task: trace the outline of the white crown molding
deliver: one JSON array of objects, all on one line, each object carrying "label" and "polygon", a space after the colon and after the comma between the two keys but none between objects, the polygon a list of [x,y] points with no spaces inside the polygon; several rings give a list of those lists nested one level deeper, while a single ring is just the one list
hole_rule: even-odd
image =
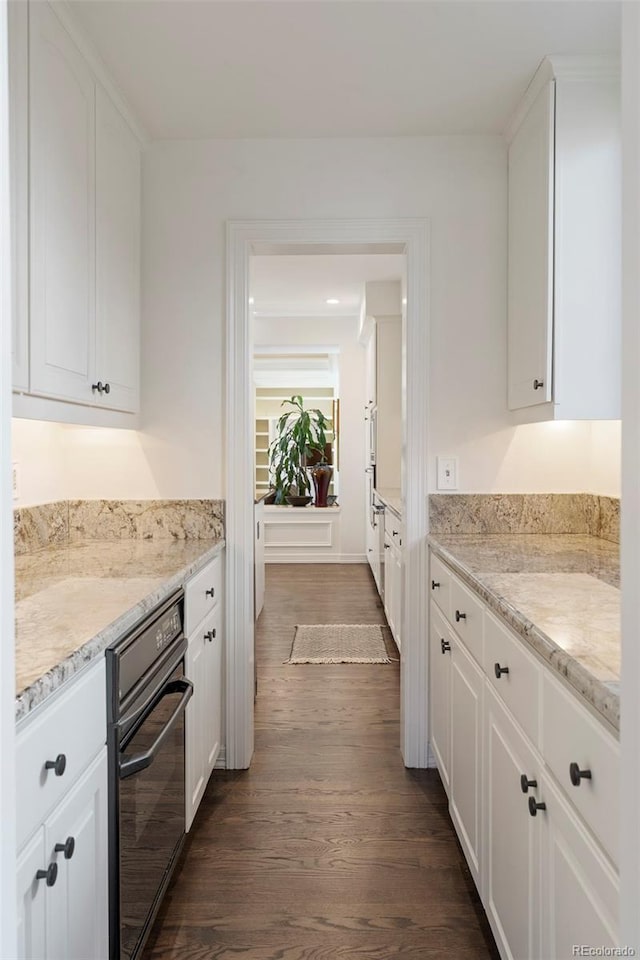
[{"label": "white crown molding", "polygon": [[[104,88],[127,122],[134,134],[143,146],[149,145],[150,137],[143,125],[116,84],[91,40],[87,36],[67,0],[48,0],[52,9],[69,34],[94,73],[96,78]],[[42,2],[42,0],[30,0],[30,2]]]},{"label": "white crown molding", "polygon": [[580,81],[620,79],[620,59],[614,56],[593,54],[595,55],[550,55],[543,59],[505,129],[504,134],[507,144],[511,142],[533,103],[544,86],[551,81]]}]

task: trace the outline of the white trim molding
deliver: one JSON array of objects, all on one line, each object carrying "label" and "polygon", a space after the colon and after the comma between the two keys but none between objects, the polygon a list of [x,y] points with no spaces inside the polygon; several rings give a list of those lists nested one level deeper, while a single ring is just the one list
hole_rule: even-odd
[{"label": "white trim molding", "polygon": [[401,675],[401,750],[406,767],[425,767],[428,761],[426,547],[428,528],[427,441],[429,387],[428,368],[429,308],[428,286],[429,266],[429,221],[418,219],[371,220],[231,221],[227,223],[227,373],[226,392],[227,608],[228,667],[227,680],[227,767],[248,768],[253,751],[254,630],[253,619],[253,460],[252,451],[253,407],[251,392],[252,319],[249,304],[249,266],[251,254],[299,251],[373,250],[407,255],[407,306],[403,356],[404,420],[402,485],[405,508],[403,636]]},{"label": "white trim molding", "polygon": [[637,373],[640,360],[640,329],[638,323],[640,308],[640,7],[634,3],[624,3],[622,13],[622,198],[622,358],[622,498],[621,546],[622,596],[621,738],[620,833],[620,945],[636,949],[636,955],[640,954],[640,812],[638,804],[640,793],[640,649],[637,642],[640,617],[640,489],[638,485],[638,465],[640,461],[640,385]]},{"label": "white trim molding", "polygon": [[11,488],[11,419],[12,409],[11,386],[12,375],[11,362],[11,293],[12,279],[10,223],[8,68],[7,0],[0,0],[0,450],[0,569],[2,573],[0,583],[0,755],[4,760],[0,783],[0,944],[2,957],[17,957],[16,882],[16,826],[15,731],[14,610],[13,506]]}]

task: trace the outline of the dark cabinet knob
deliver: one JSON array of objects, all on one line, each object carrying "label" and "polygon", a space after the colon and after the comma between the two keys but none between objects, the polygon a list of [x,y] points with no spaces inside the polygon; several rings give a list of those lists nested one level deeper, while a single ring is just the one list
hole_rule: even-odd
[{"label": "dark cabinet knob", "polygon": [[103,388],[104,392],[104,393],[109,394],[110,392],[110,384],[107,382],[106,381]]},{"label": "dark cabinet knob", "polygon": [[205,639],[206,639],[210,642],[212,642],[214,638],[215,640],[216,634],[216,630],[215,628],[205,633]]},{"label": "dark cabinet knob", "polygon": [[68,837],[64,843],[57,843],[53,849],[57,852],[63,852],[65,860],[70,860],[73,856],[75,848],[75,840],[73,836]]},{"label": "dark cabinet knob", "polygon": [[392,530],[392,536],[394,536],[394,537],[398,535],[399,531],[395,530]]},{"label": "dark cabinet knob", "polygon": [[390,545],[386,543],[385,542],[384,547],[385,550],[390,548]]},{"label": "dark cabinet knob", "polygon": [[38,870],[36,874],[36,879],[38,880],[45,879],[47,887],[53,887],[55,884],[57,879],[58,869],[57,863],[51,862],[46,870]]},{"label": "dark cabinet knob", "polygon": [[206,590],[205,592],[205,596],[213,598],[215,594],[215,588],[213,587]]},{"label": "dark cabinet knob", "polygon": [[540,389],[544,387],[544,381],[541,381],[537,379],[534,379],[533,384],[534,391]]},{"label": "dark cabinet knob", "polygon": [[66,767],[66,756],[62,753],[57,756],[55,760],[49,760],[45,762],[45,769],[53,769],[56,776],[61,776],[64,774]]},{"label": "dark cabinet knob", "polygon": [[105,388],[104,387],[103,382],[99,381],[97,383],[93,384],[92,385],[92,391],[95,392],[97,391],[98,393],[102,394]]},{"label": "dark cabinet knob", "polygon": [[529,788],[537,788],[537,780],[533,779],[528,779],[527,774],[522,774],[520,779],[520,783],[521,787],[523,793],[528,793]]},{"label": "dark cabinet knob", "polygon": [[576,762],[570,763],[569,772],[571,782],[574,786],[579,787],[582,779],[592,780],[592,773],[590,769],[586,769],[582,770]]},{"label": "dark cabinet knob", "polygon": [[529,812],[532,817],[538,816],[537,815],[538,810],[545,811],[546,809],[546,804],[543,802],[538,802],[532,795],[528,800]]},{"label": "dark cabinet knob", "polygon": [[460,622],[462,620],[466,620],[466,614],[457,610],[455,612],[455,618],[456,622]]},{"label": "dark cabinet knob", "polygon": [[494,665],[494,672],[497,679],[500,679],[503,674],[509,674],[509,668],[501,666],[497,661]]},{"label": "dark cabinet knob", "polygon": [[444,654],[449,651],[451,650],[451,644],[443,638],[441,640],[441,648],[442,654]]},{"label": "dark cabinet knob", "polygon": [[434,590],[438,588],[440,588],[440,583],[433,580],[431,582],[431,589]]}]

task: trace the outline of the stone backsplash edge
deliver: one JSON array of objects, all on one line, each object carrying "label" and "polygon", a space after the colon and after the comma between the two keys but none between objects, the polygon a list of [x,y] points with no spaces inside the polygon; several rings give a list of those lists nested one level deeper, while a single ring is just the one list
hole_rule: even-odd
[{"label": "stone backsplash edge", "polygon": [[620,538],[620,499],[583,493],[579,494],[431,494],[429,498],[430,529],[433,534],[588,534],[618,543]]},{"label": "stone backsplash edge", "polygon": [[14,509],[14,545],[16,556],[49,546],[90,539],[103,540],[144,539],[217,539],[224,536],[224,500],[85,500],[57,501],[51,503]]}]

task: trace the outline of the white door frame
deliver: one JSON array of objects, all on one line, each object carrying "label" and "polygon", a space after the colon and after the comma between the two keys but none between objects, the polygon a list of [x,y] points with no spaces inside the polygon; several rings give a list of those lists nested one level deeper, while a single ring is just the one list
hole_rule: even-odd
[{"label": "white door frame", "polygon": [[638,802],[640,795],[640,650],[638,643],[640,615],[640,488],[637,482],[640,462],[640,384],[637,373],[640,360],[640,160],[640,7],[634,3],[624,3],[622,14],[622,104],[623,156],[622,201],[623,221],[622,241],[623,347],[622,372],[622,505],[621,521],[622,624],[621,714],[620,905],[620,944],[640,951],[640,820]]},{"label": "white door frame", "polygon": [[226,612],[227,662],[226,762],[228,768],[248,768],[253,752],[254,639],[253,566],[254,526],[253,422],[254,412],[251,372],[253,342],[251,312],[249,308],[249,266],[251,254],[267,250],[274,253],[279,245],[399,246],[407,257],[407,304],[404,337],[403,377],[404,419],[402,482],[405,515],[404,576],[401,677],[401,752],[406,767],[425,767],[428,759],[427,658],[427,565],[428,503],[427,467],[428,461],[429,223],[422,219],[375,220],[229,221],[227,227],[226,419]]},{"label": "white door frame", "polygon": [[6,0],[0,0],[0,448],[0,568],[2,572],[0,587],[0,757],[4,758],[0,778],[0,935],[0,956],[13,957],[17,955],[16,932],[16,834],[14,742],[15,729],[13,525],[11,482],[11,379],[12,375],[11,326],[11,248],[9,207],[10,203],[9,176],[7,6]]}]

